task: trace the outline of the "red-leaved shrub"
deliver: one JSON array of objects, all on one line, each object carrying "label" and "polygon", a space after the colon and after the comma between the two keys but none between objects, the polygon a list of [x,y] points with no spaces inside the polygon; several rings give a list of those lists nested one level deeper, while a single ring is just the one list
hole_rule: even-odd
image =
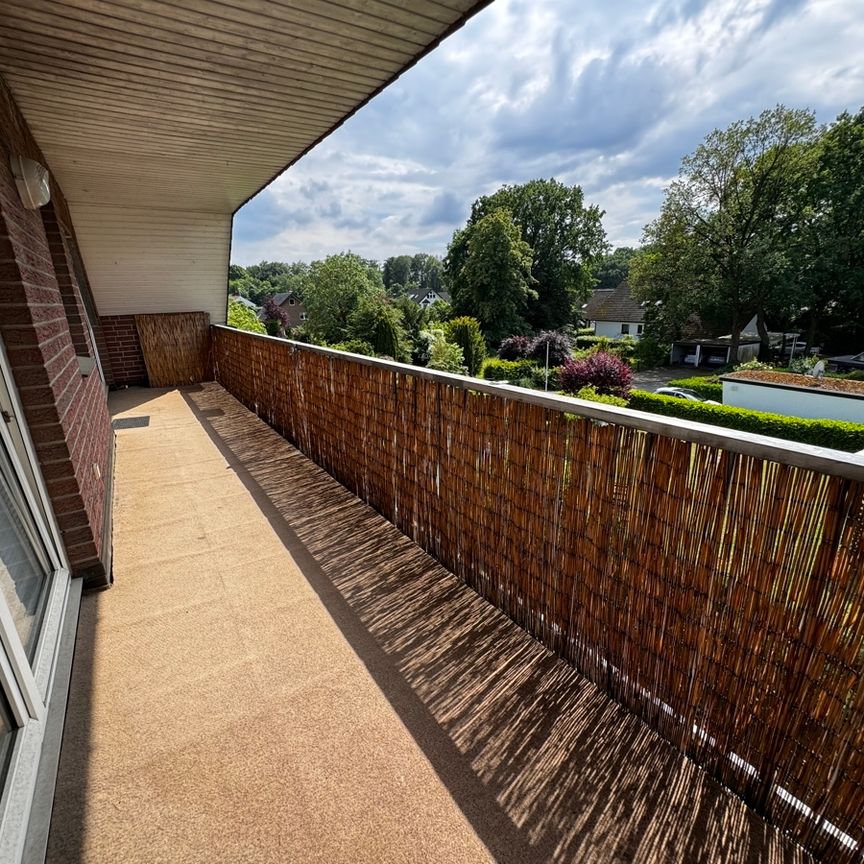
[{"label": "red-leaved shrub", "polygon": [[533,338],[527,350],[525,356],[542,364],[546,362],[548,346],[548,356],[550,368],[560,366],[572,355],[572,342],[566,334],[554,331],[542,331]]},{"label": "red-leaved shrub", "polygon": [[599,394],[606,394],[625,398],[629,396],[632,379],[632,372],[630,367],[618,357],[608,352],[597,352],[579,360],[566,359],[560,370],[560,388],[567,393],[576,394],[584,387],[593,386]]},{"label": "red-leaved shrub", "polygon": [[521,335],[514,335],[503,340],[500,344],[498,351],[498,358],[506,360],[517,360],[525,358],[532,341],[532,337]]}]

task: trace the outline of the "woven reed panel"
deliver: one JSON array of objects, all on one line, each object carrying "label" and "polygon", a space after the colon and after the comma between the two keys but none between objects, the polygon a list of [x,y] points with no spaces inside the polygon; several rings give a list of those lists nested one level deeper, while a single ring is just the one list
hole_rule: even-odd
[{"label": "woven reed panel", "polygon": [[151,388],[187,385],[213,379],[210,343],[209,313],[204,312],[135,315],[135,320]]},{"label": "woven reed panel", "polygon": [[821,858],[832,861],[860,861],[864,834],[864,489],[861,483],[611,424],[601,424],[499,396],[486,395],[249,335],[220,329],[213,331],[218,382],[474,589]]}]

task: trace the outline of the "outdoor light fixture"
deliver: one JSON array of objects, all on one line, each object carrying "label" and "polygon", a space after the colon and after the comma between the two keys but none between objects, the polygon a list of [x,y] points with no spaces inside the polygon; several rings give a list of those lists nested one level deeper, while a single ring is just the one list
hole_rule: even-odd
[{"label": "outdoor light fixture", "polygon": [[18,154],[13,154],[10,159],[13,175],[24,207],[28,209],[37,209],[49,202],[51,195],[49,173],[45,167],[36,161]]}]

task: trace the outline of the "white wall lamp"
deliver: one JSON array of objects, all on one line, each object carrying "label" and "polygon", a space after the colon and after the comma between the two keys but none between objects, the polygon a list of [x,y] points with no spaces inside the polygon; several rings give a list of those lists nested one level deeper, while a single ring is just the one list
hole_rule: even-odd
[{"label": "white wall lamp", "polygon": [[47,204],[51,196],[49,171],[37,161],[18,154],[12,154],[10,161],[13,175],[24,207],[28,209],[37,209]]}]

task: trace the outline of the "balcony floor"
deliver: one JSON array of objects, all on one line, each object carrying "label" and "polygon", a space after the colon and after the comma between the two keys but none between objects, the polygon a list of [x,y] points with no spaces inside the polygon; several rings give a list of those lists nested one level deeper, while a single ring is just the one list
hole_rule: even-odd
[{"label": "balcony floor", "polygon": [[807,857],[649,730],[497,612],[219,388],[211,384],[179,391],[131,390],[112,394],[115,419],[148,418],[148,425],[121,429],[117,433],[114,588],[84,598],[47,860],[51,862],[185,862],[521,862],[805,861]]}]

